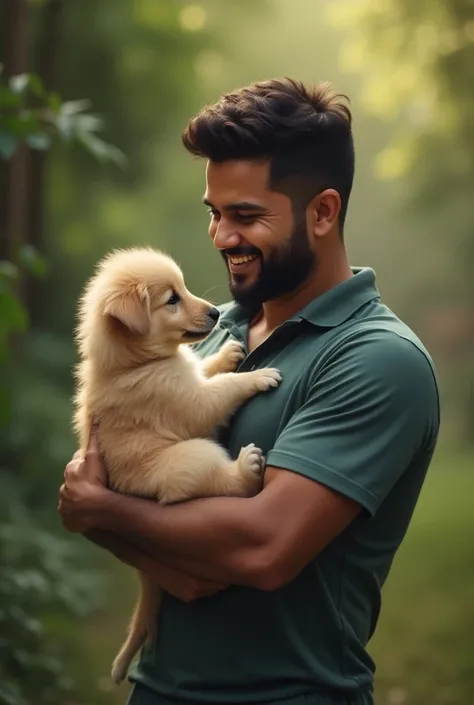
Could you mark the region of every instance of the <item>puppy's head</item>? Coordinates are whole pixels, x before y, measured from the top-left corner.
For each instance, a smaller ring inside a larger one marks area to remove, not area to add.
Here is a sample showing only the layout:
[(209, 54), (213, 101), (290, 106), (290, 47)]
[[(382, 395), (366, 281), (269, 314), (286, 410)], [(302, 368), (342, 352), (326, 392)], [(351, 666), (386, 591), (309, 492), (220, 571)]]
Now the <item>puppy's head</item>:
[(151, 359), (168, 357), (176, 353), (179, 345), (204, 339), (214, 328), (219, 318), (219, 311), (208, 302), (192, 295), (186, 288), (181, 270), (175, 262), (164, 254), (148, 247), (115, 251), (101, 261), (96, 274), (89, 282), (81, 302), (80, 311), (79, 339), (82, 346), (82, 352), (90, 355), (93, 349), (109, 344), (108, 356), (123, 357), (122, 363), (134, 364)]

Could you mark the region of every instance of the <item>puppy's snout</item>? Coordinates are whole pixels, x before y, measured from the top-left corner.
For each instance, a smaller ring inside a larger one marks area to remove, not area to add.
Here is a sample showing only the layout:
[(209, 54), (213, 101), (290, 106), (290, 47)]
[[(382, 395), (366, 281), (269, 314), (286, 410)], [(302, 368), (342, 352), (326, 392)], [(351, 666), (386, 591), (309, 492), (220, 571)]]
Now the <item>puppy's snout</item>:
[(216, 322), (218, 321), (220, 317), (220, 313), (218, 309), (214, 307), (211, 307), (208, 312), (209, 319), (210, 317), (212, 321)]

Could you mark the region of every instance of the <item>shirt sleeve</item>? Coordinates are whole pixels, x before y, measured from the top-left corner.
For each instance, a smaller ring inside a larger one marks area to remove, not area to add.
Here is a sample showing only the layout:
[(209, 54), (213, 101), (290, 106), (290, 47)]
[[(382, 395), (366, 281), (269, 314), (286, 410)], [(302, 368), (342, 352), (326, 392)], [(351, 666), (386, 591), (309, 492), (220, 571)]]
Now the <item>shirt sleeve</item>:
[(392, 331), (382, 330), (356, 335), (341, 345), (313, 380), (305, 401), (281, 432), (267, 458), (267, 465), (286, 469), (309, 477), (357, 501), (372, 515), (417, 454), (432, 445), (437, 436), (439, 423), (438, 391), (434, 371), (426, 354), (414, 343)]

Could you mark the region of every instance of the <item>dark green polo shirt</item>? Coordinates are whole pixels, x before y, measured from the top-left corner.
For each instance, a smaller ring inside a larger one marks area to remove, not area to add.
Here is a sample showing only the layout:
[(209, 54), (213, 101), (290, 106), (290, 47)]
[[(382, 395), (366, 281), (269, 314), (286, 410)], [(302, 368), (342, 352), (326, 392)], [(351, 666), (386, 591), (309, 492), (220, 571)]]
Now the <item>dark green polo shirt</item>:
[[(432, 361), (417, 336), (381, 302), (372, 269), (354, 269), (354, 276), (318, 298), (285, 323), (241, 362), (240, 371), (274, 365), (282, 371), (283, 380), (279, 388), (250, 400), (236, 415), (228, 431), (219, 436), (235, 458), (242, 446), (255, 442), (267, 455), (267, 464), (309, 477), (359, 502), (365, 511), (289, 584), (273, 592), (234, 586), (216, 596), (186, 604), (166, 595), (160, 620), (158, 644), (144, 652), (131, 680), (140, 683), (130, 701), (132, 705), (151, 705), (155, 703), (291, 703), (295, 705), (369, 705), (372, 701), (374, 665), (366, 649), (380, 613), (381, 591), (395, 553), (406, 532), (434, 450), (439, 428), (438, 392)], [(220, 327), (196, 349), (203, 357), (212, 353), (231, 337), (246, 345), (248, 322), (237, 304), (224, 305)]]

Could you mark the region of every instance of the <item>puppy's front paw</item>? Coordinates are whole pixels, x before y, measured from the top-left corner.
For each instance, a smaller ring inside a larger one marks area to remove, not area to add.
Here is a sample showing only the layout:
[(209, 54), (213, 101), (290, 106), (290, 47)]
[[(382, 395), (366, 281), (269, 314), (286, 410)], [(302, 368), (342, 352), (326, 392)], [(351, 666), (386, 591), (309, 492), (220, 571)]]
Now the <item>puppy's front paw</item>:
[(259, 370), (255, 371), (256, 378), (256, 382), (258, 390), (262, 392), (268, 391), (269, 389), (278, 387), (278, 386), (282, 380), (282, 376), (280, 371), (275, 368), (266, 368)]
[(223, 345), (219, 353), (219, 363), (222, 363), (222, 372), (233, 372), (241, 361), (245, 358), (245, 352), (242, 346), (238, 341), (230, 340)]

